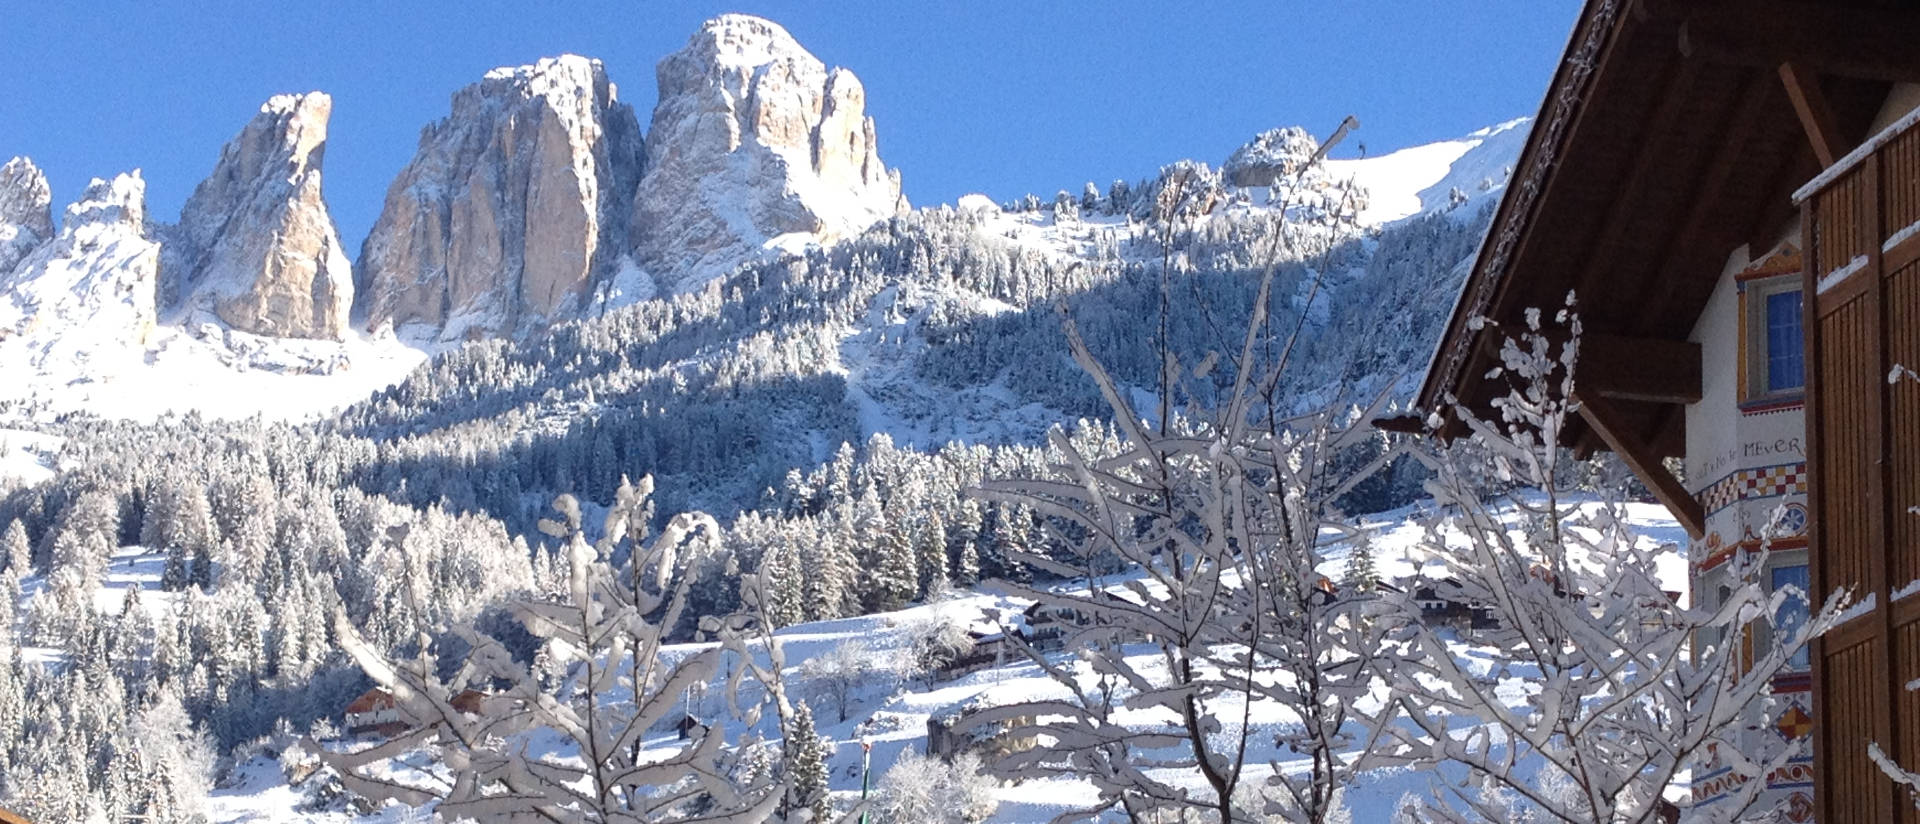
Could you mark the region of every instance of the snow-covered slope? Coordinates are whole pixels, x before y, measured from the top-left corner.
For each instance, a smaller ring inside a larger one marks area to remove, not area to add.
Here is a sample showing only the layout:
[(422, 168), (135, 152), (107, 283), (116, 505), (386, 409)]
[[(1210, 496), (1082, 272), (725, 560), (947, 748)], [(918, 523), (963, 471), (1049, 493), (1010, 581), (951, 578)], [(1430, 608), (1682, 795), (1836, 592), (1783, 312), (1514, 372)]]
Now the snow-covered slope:
[[(48, 222), (34, 219), (48, 187), (30, 163), (18, 159), (0, 172), (0, 187), (10, 191), (5, 242), (28, 252), (0, 275), (0, 404), (23, 406), (32, 414), (86, 411), (111, 417), (146, 419), (168, 411), (234, 418), (261, 415), (277, 419), (303, 419), (356, 401), (403, 376), (426, 359), (430, 347), (333, 328), (346, 309), (346, 295), (330, 291), (326, 278), (346, 289), (344, 263), (318, 195), (317, 165), (298, 174), (299, 186), (271, 179), (284, 162), (239, 162), (252, 148), (244, 139), (231, 146), (213, 180), (188, 204), (192, 225), (177, 232), (151, 222), (146, 212), (145, 183), (138, 171), (92, 182), (80, 199), (66, 208), (56, 236), (43, 237)], [(183, 302), (208, 298), (207, 315), (188, 312), (163, 324), (160, 302), (162, 254), (169, 242), (183, 247), (177, 258)], [(247, 134), (267, 133), (316, 114), (312, 95), (297, 113), (292, 99), (270, 103)], [(234, 327), (276, 327), (275, 312), (300, 302), (282, 300), (290, 289), (306, 301), (283, 319), (327, 322), (276, 328), (336, 340), (289, 338), (249, 333)], [(237, 249), (252, 249), (256, 272), (223, 271), (203, 279), (193, 250), (225, 250), (211, 259), (240, 261)], [(318, 137), (310, 128), (289, 152), (318, 155)], [(216, 184), (241, 186), (244, 194), (221, 206)], [(297, 253), (295, 236), (316, 232), (309, 254)], [(271, 225), (236, 227), (265, 210)], [(236, 182), (225, 178), (242, 167), (256, 173)], [(300, 191), (291, 207), (279, 196)]]
[(138, 355), (156, 321), (155, 293), (159, 245), (149, 237), (145, 220), (145, 184), (137, 171), (108, 180), (94, 179), (79, 200), (67, 207), (58, 237), (35, 248), (10, 274), (0, 274), (0, 372), (13, 376), (58, 375), (67, 380), (115, 374), (137, 367)]
[(211, 322), (191, 327), (156, 325), (156, 283), (161, 245), (153, 238), (145, 218), (144, 182), (136, 172), (93, 182), (81, 199), (68, 207), (57, 238), (41, 244), (9, 274), (0, 274), (0, 385), (0, 402), (16, 402), (38, 412), (89, 411), (112, 417), (144, 419), (166, 412), (198, 411), (211, 416), (297, 419), (357, 400), (400, 377), (424, 360), (425, 352), (393, 339), (351, 335), (343, 342), (282, 339), (246, 334)]
[[(909, 676), (907, 662), (914, 633), (930, 624), (958, 624), (985, 634), (1020, 623), (1028, 600), (987, 593), (962, 592), (935, 603), (861, 617), (793, 625), (776, 633), (789, 666), (784, 674), (790, 699), (810, 701), (819, 734), (827, 741), (831, 792), (844, 808), (860, 798), (864, 744), (870, 744), (874, 785), (905, 753), (926, 751), (929, 720), (951, 716), (969, 707), (1004, 705), (1064, 695), (1060, 687), (1034, 664), (1012, 652), (997, 665), (954, 678)], [(266, 756), (237, 765), (224, 785), (209, 798), (209, 818), (216, 823), (282, 820), (306, 800), (303, 789), (290, 786), (278, 763)], [(987, 821), (999, 824), (1033, 824), (1091, 803), (1096, 795), (1091, 785), (1065, 777), (1038, 777), (992, 788), (999, 808)], [(1432, 571), (1419, 550), (1430, 505), (1423, 504), (1370, 518), (1372, 559), (1384, 579), (1405, 583), (1410, 576)], [(1403, 793), (1427, 791), (1430, 776), (1421, 772), (1382, 768), (1363, 776), (1344, 796), (1355, 822), (1387, 822)], [(802, 665), (849, 643), (860, 645), (873, 673), (852, 690), (846, 719), (839, 719), (826, 684), (810, 680)], [(1685, 561), (1677, 547), (1685, 533), (1658, 504), (1630, 504), (1625, 511), (1645, 546), (1664, 547), (1662, 573), (1677, 591), (1685, 590)], [(1273, 764), (1288, 772), (1310, 769), (1308, 758), (1275, 746), (1271, 736), (1255, 734), (1250, 740), (1249, 767), (1263, 777)], [(301, 812), (302, 820), (363, 824), (410, 821), (411, 809), (394, 803), (361, 815), (338, 803), (323, 811)], [(723, 690), (717, 681), (688, 710), (697, 717), (725, 717)], [(1276, 728), (1291, 720), (1281, 707), (1256, 704), (1249, 711), (1249, 724), (1261, 729)], [(1470, 641), (1454, 640), (1452, 650), (1474, 670), (1486, 672), (1492, 660)], [(1142, 644), (1129, 650), (1129, 661), (1142, 672), (1153, 673), (1161, 664), (1156, 646)], [(1159, 770), (1155, 777), (1204, 793), (1194, 771)], [(118, 605), (118, 590), (136, 577), (132, 573), (110, 582), (95, 603)], [(1346, 554), (1334, 551), (1320, 572), (1338, 581), (1345, 573)], [(682, 743), (665, 729), (646, 742), (665, 754)], [(1049, 656), (1055, 666), (1074, 667), (1072, 653), (1062, 651)], [(129, 550), (124, 556), (152, 564), (154, 557)], [(669, 647), (668, 657), (696, 648)], [(769, 721), (761, 731), (778, 737)]]
[(1369, 190), (1370, 202), (1359, 218), (1365, 224), (1380, 225), (1478, 200), (1503, 191), (1531, 127), (1531, 118), (1521, 118), (1476, 131), (1462, 138), (1407, 148), (1376, 157), (1327, 160), (1329, 174), (1350, 179)]

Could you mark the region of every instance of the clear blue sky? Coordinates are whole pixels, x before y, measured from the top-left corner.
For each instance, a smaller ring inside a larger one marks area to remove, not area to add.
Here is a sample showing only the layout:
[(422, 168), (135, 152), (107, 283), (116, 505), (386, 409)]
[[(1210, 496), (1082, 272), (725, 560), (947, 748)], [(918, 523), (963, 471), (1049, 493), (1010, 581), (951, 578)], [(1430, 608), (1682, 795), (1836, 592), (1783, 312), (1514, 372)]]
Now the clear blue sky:
[(1363, 121), (1355, 137), (1374, 153), (1447, 138), (1535, 111), (1578, 10), (1577, 0), (1339, 0), (1332, 2), (911, 3), (900, 0), (567, 3), (482, 1), (434, 7), (388, 2), (106, 2), (84, 5), (17, 3), (0, 26), (0, 158), (26, 154), (48, 170), (59, 209), (93, 177), (143, 167), (153, 217), (169, 221), (216, 160), (220, 148), (273, 93), (324, 90), (336, 100), (325, 164), (325, 193), (352, 253), (376, 216), (387, 184), (413, 153), (420, 127), (446, 114), (451, 93), (492, 69), (569, 51), (599, 58), (645, 125), (654, 102), (654, 62), (683, 45), (702, 20), (727, 10), (760, 14), (781, 23), (826, 64), (850, 67), (865, 83), (885, 162), (902, 170), (909, 200), (930, 205), (980, 190), (999, 200), (1143, 175), (1181, 157), (1216, 163), (1260, 129), (1297, 124), (1323, 134), (1350, 112)]

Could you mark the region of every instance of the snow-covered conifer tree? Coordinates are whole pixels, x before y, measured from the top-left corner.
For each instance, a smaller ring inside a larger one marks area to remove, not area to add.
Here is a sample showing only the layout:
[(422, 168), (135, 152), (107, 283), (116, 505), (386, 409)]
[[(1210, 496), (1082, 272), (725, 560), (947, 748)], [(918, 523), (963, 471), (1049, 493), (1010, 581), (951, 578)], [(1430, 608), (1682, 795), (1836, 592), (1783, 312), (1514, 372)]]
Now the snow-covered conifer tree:
[(162, 689), (153, 704), (138, 712), (131, 721), (130, 738), (137, 743), (138, 761), (133, 767), (138, 771), (144, 803), (134, 809), (148, 821), (181, 823), (197, 820), (206, 796), (212, 790), (216, 753), (214, 743), (193, 724), (173, 689)]
[(958, 557), (955, 562), (954, 577), (955, 582), (962, 586), (970, 586), (978, 583), (980, 576), (980, 560), (977, 542), (973, 540), (968, 540), (961, 547)]
[(948, 542), (944, 523), (937, 511), (930, 514), (922, 525), (916, 543), (916, 564), (918, 575), (918, 595), (923, 599), (948, 583), (949, 556), (947, 550)]
[(185, 545), (176, 542), (166, 545), (166, 555), (160, 584), (163, 590), (173, 592), (184, 590), (191, 582), (191, 565)]
[(1107, 198), (1108, 214), (1126, 215), (1132, 208), (1132, 188), (1125, 179), (1115, 179), (1109, 188)]
[(1080, 200), (1080, 209), (1083, 214), (1092, 215), (1099, 211), (1102, 207), (1101, 196), (1098, 187), (1091, 181), (1087, 181), (1083, 188)]
[(899, 608), (914, 599), (919, 592), (919, 575), (915, 549), (909, 536), (900, 528), (890, 525), (878, 531), (875, 549), (876, 565), (870, 570), (872, 581), (869, 599), (869, 611), (888, 611)]
[(1366, 594), (1374, 593), (1379, 588), (1380, 576), (1373, 560), (1371, 542), (1364, 536), (1354, 541), (1347, 558), (1343, 586), (1352, 592)]
[(188, 579), (189, 584), (203, 591), (212, 590), (213, 564), (211, 541), (195, 544), (189, 566)]
[(14, 572), (21, 578), (31, 575), (31, 546), (24, 526), (17, 518), (9, 522), (4, 533), (0, 533), (0, 563), (5, 563), (5, 568)]
[(811, 814), (811, 822), (826, 822), (831, 820), (832, 807), (828, 789), (829, 769), (827, 744), (817, 733), (809, 705), (804, 701), (799, 701), (786, 732), (785, 755), (791, 775), (788, 806), (792, 810), (808, 810)]

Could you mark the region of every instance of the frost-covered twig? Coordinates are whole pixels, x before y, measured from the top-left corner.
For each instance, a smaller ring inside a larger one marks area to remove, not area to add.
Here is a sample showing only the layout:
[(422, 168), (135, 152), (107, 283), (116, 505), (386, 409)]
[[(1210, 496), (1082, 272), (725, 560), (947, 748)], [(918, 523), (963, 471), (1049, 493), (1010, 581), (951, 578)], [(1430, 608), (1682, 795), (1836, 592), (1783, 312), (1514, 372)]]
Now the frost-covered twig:
[[(990, 482), (981, 494), (1068, 523), (1084, 570), (1037, 555), (1021, 556), (1023, 563), (1088, 579), (1085, 592), (1061, 592), (1002, 582), (998, 585), (1077, 621), (1069, 641), (1076, 657), (1064, 663), (1031, 654), (1067, 695), (986, 709), (968, 716), (971, 725), (1038, 742), (991, 765), (1005, 778), (1071, 775), (1098, 788), (1098, 803), (1054, 820), (1087, 819), (1118, 808), (1135, 818), (1205, 809), (1222, 822), (1278, 820), (1327, 824), (1340, 814), (1340, 789), (1372, 763), (1387, 716), (1361, 710), (1381, 685), (1370, 663), (1398, 614), (1378, 593), (1339, 593), (1319, 571), (1331, 551), (1360, 533), (1339, 516), (1333, 502), (1393, 455), (1346, 472), (1334, 470), (1337, 456), (1367, 437), (1366, 415), (1321, 414), (1272, 423), (1271, 371), (1255, 365), (1274, 279), (1266, 274), (1241, 351), (1233, 393), (1211, 422), (1170, 421), (1148, 428), (1069, 321), (1065, 326), (1072, 353), (1107, 401), (1127, 441), (1113, 458), (1094, 460), (1061, 435), (1052, 444), (1062, 460), (1055, 480)], [(1251, 792), (1248, 768), (1256, 732), (1251, 709), (1257, 702), (1296, 720), (1273, 733), (1273, 743), (1311, 760), (1304, 777), (1273, 767), (1264, 792)], [(1094, 558), (1117, 558), (1131, 572), (1113, 584), (1092, 574)], [(1157, 775), (1185, 771), (1207, 790), (1196, 792)]]

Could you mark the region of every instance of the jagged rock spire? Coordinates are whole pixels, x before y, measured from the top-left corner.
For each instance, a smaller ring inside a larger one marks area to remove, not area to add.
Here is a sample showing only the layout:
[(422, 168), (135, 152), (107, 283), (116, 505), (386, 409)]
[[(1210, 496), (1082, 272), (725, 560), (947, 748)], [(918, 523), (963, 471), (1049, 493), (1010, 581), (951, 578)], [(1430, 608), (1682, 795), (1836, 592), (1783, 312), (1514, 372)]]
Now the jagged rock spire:
[(706, 22), (683, 49), (657, 64), (659, 97), (648, 138), (648, 169), (635, 200), (633, 230), (637, 263), (669, 289), (688, 289), (752, 257), (766, 244), (797, 234), (811, 241), (853, 234), (904, 209), (898, 173), (887, 170), (878, 157), (873, 120), (864, 113), (865, 90), (850, 70), (829, 69), (775, 23), (756, 17), (731, 13)]
[(339, 339), (345, 331), (352, 300), (352, 272), (321, 194), (322, 165), (332, 102), (328, 94), (275, 95), (224, 149), (212, 173), (196, 189), (183, 208), (178, 226), (168, 235), (163, 257), (162, 302), (170, 308), (206, 309), (231, 326), (246, 332), (286, 337)]
[(355, 275), (362, 294), (360, 312), (367, 326), (423, 324), (450, 338), (537, 328), (577, 312), (590, 298), (594, 284), (613, 273), (626, 243), (627, 215), (642, 166), (643, 146), (638, 123), (597, 60), (568, 55), (521, 67), (497, 69), (453, 96), (451, 115), (423, 130), (416, 156), (389, 187), (383, 210), (363, 248)]
[(14, 157), (0, 168), (0, 275), (7, 273), (36, 247), (52, 238), (53, 232), (50, 209), (51, 189), (42, 171), (25, 157)]

